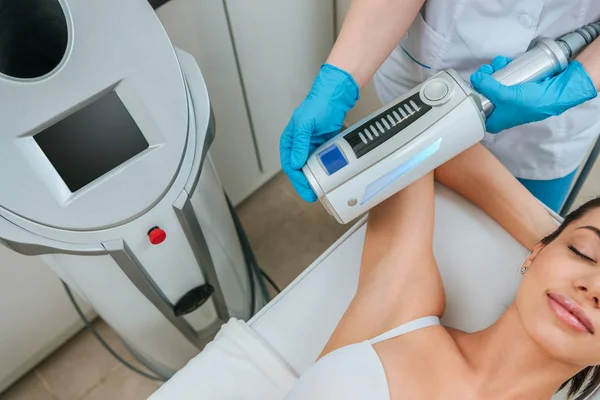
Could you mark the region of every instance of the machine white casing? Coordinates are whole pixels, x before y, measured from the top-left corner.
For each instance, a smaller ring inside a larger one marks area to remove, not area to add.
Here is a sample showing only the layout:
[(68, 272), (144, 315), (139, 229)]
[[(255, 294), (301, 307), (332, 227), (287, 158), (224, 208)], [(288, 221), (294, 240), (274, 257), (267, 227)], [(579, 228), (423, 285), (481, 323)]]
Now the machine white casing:
[[(248, 273), (240, 244), (224, 194), (208, 153), (214, 132), (208, 95), (201, 73), (193, 57), (174, 48), (153, 10), (145, 0), (104, 0), (99, 2), (78, 0), (58, 0), (65, 14), (69, 33), (67, 49), (61, 63), (47, 75), (25, 80), (0, 74), (1, 167), (0, 185), (0, 243), (22, 254), (39, 256), (113, 327), (132, 351), (158, 374), (169, 377), (195, 355), (229, 317), (247, 319), (252, 315)], [(104, 97), (115, 93), (149, 144), (146, 149), (73, 193), (33, 137), (40, 132)], [(190, 290), (209, 284), (215, 291), (200, 307), (183, 316), (175, 316), (174, 306)], [(148, 231), (157, 225), (167, 233), (166, 241), (156, 245), (149, 243)]]
[[(482, 111), (480, 98), (452, 69), (440, 73), (342, 132), (318, 148), (309, 158), (302, 171), (319, 199), (328, 211), (340, 223), (348, 223), (425, 174), (483, 139), (485, 132), (485, 117)], [(346, 159), (347, 165), (332, 173), (328, 173), (320, 157), (321, 153), (333, 145), (337, 146)], [(441, 84), (446, 87), (439, 98), (432, 100), (425, 95), (433, 86)], [(348, 140), (349, 135), (361, 135), (352, 145)], [(398, 131), (390, 134), (396, 125), (407, 124)], [(415, 105), (416, 95), (422, 103)], [(400, 109), (406, 114), (401, 116)]]

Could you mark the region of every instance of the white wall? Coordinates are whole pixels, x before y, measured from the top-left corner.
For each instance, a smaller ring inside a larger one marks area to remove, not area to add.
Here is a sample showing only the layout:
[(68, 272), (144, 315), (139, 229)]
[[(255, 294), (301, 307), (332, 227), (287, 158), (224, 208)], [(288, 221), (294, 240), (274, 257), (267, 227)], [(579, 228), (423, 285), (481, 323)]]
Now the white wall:
[(333, 0), (228, 0), (233, 32), (239, 56), (260, 155), (266, 178), (270, 178), (281, 169), (279, 153), (279, 139), (294, 110), (306, 96), (321, 65), (326, 59), (333, 45), (334, 37)]
[[(211, 151), (218, 174), (233, 203), (237, 204), (257, 189), (280, 170), (279, 149), (279, 138), (293, 111), (307, 94), (320, 66), (325, 60), (333, 44), (334, 36), (333, 0), (173, 0), (156, 11), (171, 39), (176, 46), (190, 53), (196, 58), (206, 81), (216, 119), (217, 136)], [(231, 21), (231, 36), (226, 18), (227, 11)], [(237, 52), (240, 69), (236, 65), (234, 48)], [(243, 88), (248, 98), (247, 109), (244, 101)], [(251, 125), (255, 129), (252, 136)]]
[(256, 182), (260, 180), (261, 174), (255, 152), (241, 87), (222, 0), (173, 0), (158, 9), (157, 13), (174, 45), (190, 53), (198, 63), (208, 87), (212, 108), (215, 115), (217, 135), (212, 148), (213, 160), (221, 180), (233, 202), (237, 203), (256, 188)]
[[(56, 275), (38, 257), (28, 257), (15, 253), (0, 244), (0, 315), (2, 319), (0, 331), (0, 393), (6, 388), (53, 351), (83, 326)], [(81, 306), (88, 316), (92, 316), (90, 307), (78, 298)]]

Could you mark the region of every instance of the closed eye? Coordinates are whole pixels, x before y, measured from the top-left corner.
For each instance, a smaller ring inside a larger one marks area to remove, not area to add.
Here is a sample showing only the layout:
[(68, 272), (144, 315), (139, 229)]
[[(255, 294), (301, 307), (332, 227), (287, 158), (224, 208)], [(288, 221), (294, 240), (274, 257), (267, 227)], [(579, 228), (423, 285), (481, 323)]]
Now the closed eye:
[(575, 248), (574, 246), (570, 245), (568, 247), (571, 252), (572, 252), (579, 257), (587, 261), (589, 261), (595, 263), (597, 262), (593, 259), (585, 255)]

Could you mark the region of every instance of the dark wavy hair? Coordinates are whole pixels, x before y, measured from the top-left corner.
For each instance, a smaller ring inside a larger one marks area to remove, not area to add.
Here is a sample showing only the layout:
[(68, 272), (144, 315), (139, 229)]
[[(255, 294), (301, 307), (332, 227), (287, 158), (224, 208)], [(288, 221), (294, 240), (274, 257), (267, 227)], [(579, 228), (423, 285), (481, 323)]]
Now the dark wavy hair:
[[(576, 400), (584, 400), (600, 386), (600, 365), (588, 366), (560, 386), (559, 391), (564, 388), (568, 388), (568, 398)], [(600, 196), (587, 202), (567, 215), (559, 228), (542, 240), (541, 244), (545, 246), (551, 243), (572, 223), (580, 219), (590, 211), (600, 207)]]

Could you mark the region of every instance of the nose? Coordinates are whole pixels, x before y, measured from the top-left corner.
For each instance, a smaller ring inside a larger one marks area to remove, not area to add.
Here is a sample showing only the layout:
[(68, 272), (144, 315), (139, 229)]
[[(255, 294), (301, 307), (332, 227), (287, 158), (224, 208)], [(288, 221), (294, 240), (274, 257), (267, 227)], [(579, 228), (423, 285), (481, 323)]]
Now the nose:
[(577, 286), (578, 291), (582, 292), (586, 298), (592, 303), (595, 308), (600, 308), (600, 279), (596, 282), (585, 284), (581, 284)]

